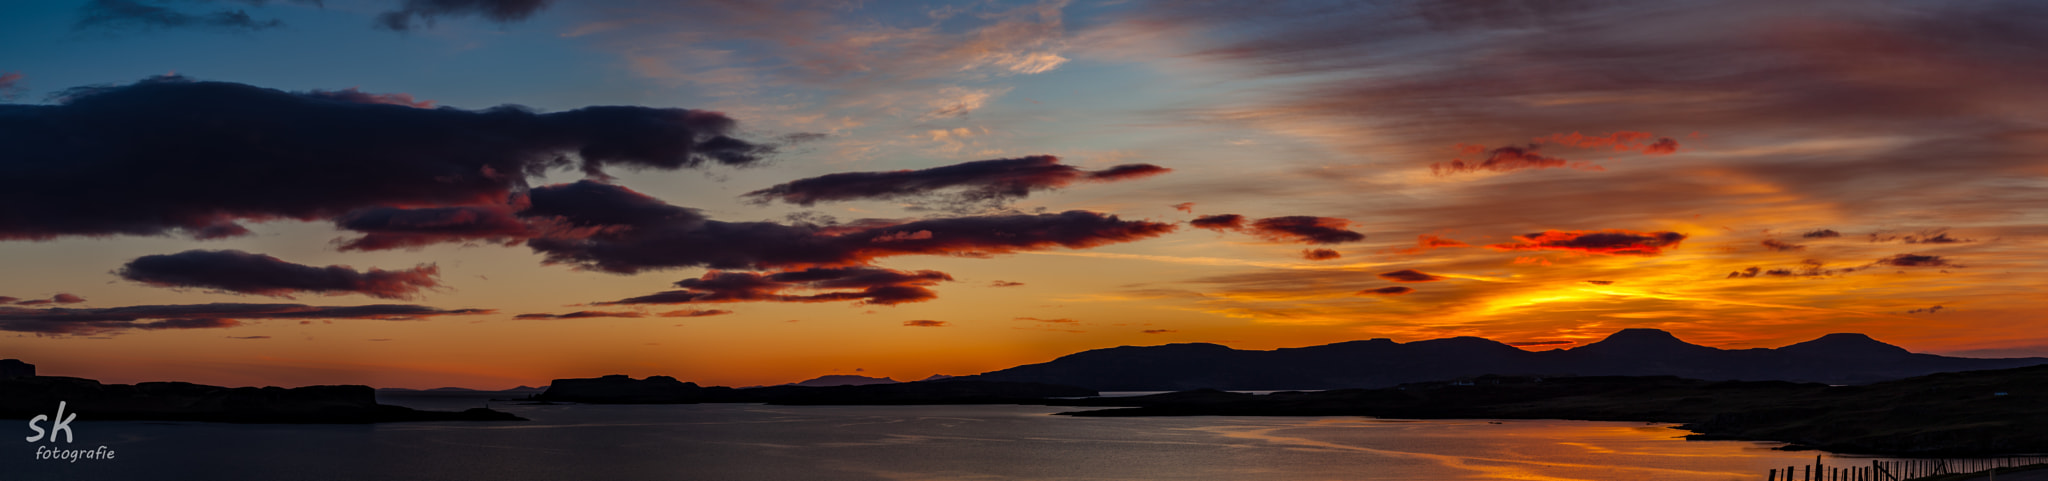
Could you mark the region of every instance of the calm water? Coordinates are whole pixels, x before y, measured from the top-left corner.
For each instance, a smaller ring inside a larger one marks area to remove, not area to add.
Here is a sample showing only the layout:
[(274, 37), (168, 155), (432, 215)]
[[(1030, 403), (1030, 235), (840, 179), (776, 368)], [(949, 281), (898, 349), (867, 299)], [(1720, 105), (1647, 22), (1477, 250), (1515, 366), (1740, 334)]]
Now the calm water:
[[(493, 406), (533, 420), (501, 423), (401, 423), (367, 426), (258, 425), (91, 421), (89, 411), (72, 425), (79, 440), (66, 448), (106, 446), (116, 452), (115, 459), (65, 461), (33, 459), (36, 444), (13, 438), (0, 440), (0, 477), (9, 480), (68, 479), (380, 480), (674, 480), (678, 479), (845, 480), (1025, 480), (1029, 479), (1378, 480), (1759, 480), (1766, 468), (1811, 462), (1813, 454), (1773, 451), (1760, 442), (1683, 442), (1677, 429), (1637, 423), (1550, 421), (1408, 421), (1341, 418), (1192, 417), (1180, 418), (1073, 418), (1049, 414), (1073, 408), (1021, 406), (939, 406), (793, 407), (725, 404), (658, 406)], [(440, 409), (478, 406), (482, 400), (450, 398), (385, 398), (385, 402)], [(1868, 464), (1867, 460), (1843, 459), (1840, 464)], [(21, 436), (34, 433), (17, 424)]]

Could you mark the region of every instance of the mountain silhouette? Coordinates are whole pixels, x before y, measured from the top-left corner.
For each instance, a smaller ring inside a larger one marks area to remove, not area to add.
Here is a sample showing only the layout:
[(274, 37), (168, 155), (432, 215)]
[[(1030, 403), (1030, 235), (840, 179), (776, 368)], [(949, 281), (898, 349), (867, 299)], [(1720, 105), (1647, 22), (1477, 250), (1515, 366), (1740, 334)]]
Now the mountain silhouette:
[(958, 378), (963, 379), (1061, 384), (1106, 391), (1177, 391), (1199, 389), (1260, 390), (1370, 388), (1489, 375), (1582, 376), (1672, 376), (1708, 380), (1789, 381), (1834, 384), (1864, 384), (1942, 372), (1999, 369), (2048, 364), (2048, 358), (1975, 359), (1913, 353), (1860, 334), (1839, 333), (1783, 347), (1727, 350), (1688, 343), (1665, 331), (1654, 329), (1623, 329), (1602, 340), (1576, 348), (1531, 352), (1485, 338), (1461, 337), (1401, 343), (1380, 339), (1266, 351), (1242, 350), (1206, 343), (1130, 346), (1084, 351), (1053, 360)]

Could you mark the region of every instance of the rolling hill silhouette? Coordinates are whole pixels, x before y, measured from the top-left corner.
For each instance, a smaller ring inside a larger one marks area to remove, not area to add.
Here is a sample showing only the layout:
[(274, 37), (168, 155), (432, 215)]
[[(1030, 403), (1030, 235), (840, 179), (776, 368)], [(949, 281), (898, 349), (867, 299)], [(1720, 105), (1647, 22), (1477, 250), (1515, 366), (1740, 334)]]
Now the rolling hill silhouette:
[(1266, 351), (1239, 350), (1216, 344), (1195, 343), (1140, 347), (1128, 346), (1084, 351), (1049, 361), (969, 376), (962, 379), (1060, 384), (1106, 391), (1173, 391), (1197, 389), (1260, 390), (1369, 388), (1488, 375), (1579, 376), (1674, 376), (1704, 380), (1789, 381), (1834, 384), (1865, 384), (1942, 372), (1999, 369), (2048, 364), (2048, 358), (1977, 359), (1914, 353), (1860, 334), (1839, 333), (1783, 347), (1727, 350), (1687, 343), (1658, 329), (1623, 329), (1598, 342), (1574, 348), (1536, 352), (1473, 336), (1402, 343), (1381, 339)]

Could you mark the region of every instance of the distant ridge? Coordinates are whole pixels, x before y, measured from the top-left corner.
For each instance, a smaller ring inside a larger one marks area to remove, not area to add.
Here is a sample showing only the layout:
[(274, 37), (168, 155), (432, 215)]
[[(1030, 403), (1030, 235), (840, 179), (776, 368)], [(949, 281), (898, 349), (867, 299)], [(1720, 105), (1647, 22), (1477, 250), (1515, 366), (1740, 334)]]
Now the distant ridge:
[(900, 382), (891, 378), (885, 377), (872, 377), (856, 375), (833, 374), (786, 385), (813, 387), (849, 386), (884, 384), (894, 384)]
[(1382, 339), (1267, 351), (1242, 350), (1206, 343), (1128, 346), (1083, 351), (1050, 361), (957, 378), (962, 379), (1063, 384), (1105, 391), (1144, 391), (1205, 389), (1252, 390), (1374, 388), (1487, 375), (1574, 375), (1672, 376), (1708, 380), (1792, 381), (1834, 384), (1865, 384), (1944, 372), (2011, 368), (2047, 364), (2048, 358), (1975, 359), (1913, 353), (1862, 334), (1839, 333), (1783, 347), (1727, 350), (1688, 343), (1663, 330), (1636, 328), (1620, 330), (1600, 341), (1571, 349), (1531, 352), (1484, 338), (1462, 337), (1400, 343)]

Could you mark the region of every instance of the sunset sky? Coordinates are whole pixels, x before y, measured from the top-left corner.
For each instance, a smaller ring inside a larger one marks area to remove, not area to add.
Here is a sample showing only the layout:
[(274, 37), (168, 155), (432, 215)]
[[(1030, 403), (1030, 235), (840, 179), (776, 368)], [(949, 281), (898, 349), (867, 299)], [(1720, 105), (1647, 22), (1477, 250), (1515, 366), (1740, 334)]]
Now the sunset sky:
[(1917, 351), (1994, 358), (2048, 353), (2048, 4), (2026, 1), (1440, 1), (1308, 2), (1093, 0), (1047, 1), (91, 0), (0, 4), (0, 329), (0, 356), (35, 362), (43, 373), (121, 382), (178, 380), (212, 384), (502, 388), (617, 373), (744, 387), (847, 373), (908, 379), (985, 372), (1100, 347), (1196, 341), (1263, 350), (1373, 338), (1480, 336), (1537, 349), (1580, 346), (1623, 328), (1663, 328), (1690, 342), (1724, 348), (1776, 347), (1836, 332), (1859, 332)]

